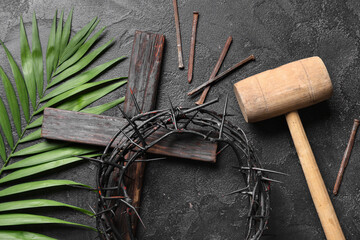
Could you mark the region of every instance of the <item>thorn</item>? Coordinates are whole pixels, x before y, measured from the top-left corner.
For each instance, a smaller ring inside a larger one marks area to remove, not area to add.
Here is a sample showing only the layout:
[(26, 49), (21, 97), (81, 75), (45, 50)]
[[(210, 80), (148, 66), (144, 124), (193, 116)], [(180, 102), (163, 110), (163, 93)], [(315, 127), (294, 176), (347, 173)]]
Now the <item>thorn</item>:
[(120, 199), (120, 200), (133, 210), (137, 216), (144, 228), (146, 229), (145, 225), (136, 209), (134, 209), (136, 208), (122, 199)]
[(94, 214), (95, 216), (96, 212), (93, 208), (92, 208), (90, 204), (88, 204), (89, 207)]
[(157, 158), (145, 159), (140, 159), (134, 161), (136, 162), (147, 162), (154, 161), (165, 160), (168, 158), (162, 157), (161, 158)]
[(226, 115), (226, 113), (228, 102), (228, 95), (227, 93), (224, 107), (223, 114), (221, 124), (219, 134), (219, 139), (221, 139), (223, 131), (224, 123)]
[(82, 156), (74, 155), (74, 157), (76, 157), (81, 158), (86, 160), (98, 162), (103, 164), (107, 164), (118, 168), (121, 169), (123, 168), (123, 166), (118, 164), (106, 161), (103, 161), (98, 159)]
[(171, 110), (172, 119), (175, 129), (178, 130), (177, 122), (176, 121), (176, 117), (174, 111), (174, 109), (170, 98), (168, 95), (169, 102), (171, 107), (170, 111)]
[(248, 186), (244, 187), (244, 188), (233, 191), (222, 196), (227, 196), (237, 193), (250, 193), (248, 192), (244, 192), (244, 190), (249, 189), (249, 186)]
[(210, 130), (205, 136), (204, 139), (207, 139), (213, 131), (214, 130)]
[(132, 91), (131, 87), (129, 87), (132, 100), (134, 103), (135, 107), (139, 114), (143, 113), (142, 112), (133, 93), (133, 89)]
[(192, 112), (196, 110), (201, 109), (216, 102), (218, 102), (219, 99), (217, 98), (215, 99), (214, 99), (201, 105), (196, 106), (187, 110), (182, 113), (185, 114)]
[(228, 147), (231, 145), (227, 144), (225, 146), (216, 153), (216, 155), (218, 155), (222, 152)]
[(89, 157), (82, 156), (74, 155), (74, 157), (83, 158), (81, 159), (87, 160), (94, 161), (102, 163), (104, 163), (104, 161), (97, 159)]
[(114, 215), (113, 208), (117, 207), (117, 205), (114, 205), (113, 207), (106, 209), (95, 214), (96, 216), (100, 216), (100, 215), (109, 211), (111, 211)]
[(276, 180), (265, 177), (263, 177), (262, 175), (261, 180), (273, 182), (279, 183), (283, 183), (283, 182)]
[(169, 129), (168, 128), (165, 122), (161, 119), (160, 118), (160, 122), (165, 129)]
[[(130, 125), (131, 126), (132, 126), (135, 131), (135, 132), (144, 146), (146, 146), (146, 143), (142, 135), (139, 131), (135, 123), (132, 121), (130, 119), (124, 111), (119, 107), (120, 110), (122, 114), (128, 122)], [(140, 149), (144, 150), (145, 149), (140, 147)], [(123, 132), (124, 136), (126, 134), (121, 130)]]
[[(277, 174), (288, 176), (291, 176), (288, 174), (272, 170), (265, 169), (261, 168), (253, 167), (251, 169), (259, 171), (267, 172)], [(235, 168), (243, 170), (249, 170), (249, 167), (234, 167), (236, 166), (232, 167)]]
[(135, 142), (128, 136), (127, 135), (122, 129), (120, 129), (121, 133), (133, 144), (137, 147), (142, 150), (144, 150), (146, 149)]
[(188, 123), (189, 125), (194, 118), (195, 118), (198, 113), (198, 111), (196, 111), (194, 115), (187, 120), (188, 121), (184, 123), (183, 128), (185, 129), (188, 125)]
[(110, 237), (108, 235), (109, 232), (113, 230), (110, 228), (109, 228), (105, 230), (107, 234), (104, 234), (104, 235), (106, 238), (106, 240), (110, 240)]
[(113, 210), (112, 208), (111, 210), (110, 210), (114, 217), (116, 217), (116, 215), (114, 211)]

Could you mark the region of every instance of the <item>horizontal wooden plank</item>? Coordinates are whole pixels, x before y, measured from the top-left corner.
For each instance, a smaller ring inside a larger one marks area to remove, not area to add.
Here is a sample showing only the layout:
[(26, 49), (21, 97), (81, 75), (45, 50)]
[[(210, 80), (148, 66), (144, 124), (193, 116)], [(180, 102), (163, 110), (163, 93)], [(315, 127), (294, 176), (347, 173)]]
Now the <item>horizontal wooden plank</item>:
[[(52, 108), (45, 108), (41, 136), (47, 139), (66, 141), (70, 142), (102, 146), (106, 146), (117, 131), (127, 123), (126, 119), (121, 118), (84, 113), (63, 110)], [(152, 147), (147, 151), (150, 153), (173, 157), (183, 158), (208, 162), (216, 162), (216, 154), (217, 144), (206, 141), (199, 137), (190, 136), (189, 134), (177, 134), (170, 136)], [(159, 130), (147, 138), (146, 142), (151, 142), (163, 135), (167, 130)], [(120, 141), (115, 139), (114, 145)]]

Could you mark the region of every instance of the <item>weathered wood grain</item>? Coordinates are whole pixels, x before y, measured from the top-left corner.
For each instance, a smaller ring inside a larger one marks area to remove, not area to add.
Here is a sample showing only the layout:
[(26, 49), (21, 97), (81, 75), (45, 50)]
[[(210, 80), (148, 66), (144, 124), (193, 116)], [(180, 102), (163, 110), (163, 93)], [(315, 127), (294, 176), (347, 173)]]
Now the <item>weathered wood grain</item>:
[[(156, 104), (157, 88), (159, 84), (160, 78), (163, 51), (165, 42), (165, 37), (160, 34), (147, 33), (139, 31), (136, 31), (134, 39), (129, 69), (128, 80), (126, 95), (124, 106), (124, 110), (126, 114), (132, 117), (137, 113), (134, 103), (131, 99), (131, 94), (133, 94), (139, 106), (140, 110), (146, 112), (154, 109)], [(127, 174), (129, 177), (126, 183), (129, 195), (133, 201), (133, 206), (138, 209), (140, 207), (141, 193), (145, 169), (145, 162), (139, 162), (134, 164), (128, 169)], [(124, 223), (127, 222), (125, 218), (126, 214), (122, 214), (123, 210), (115, 213), (121, 216), (118, 223), (118, 224), (122, 232), (126, 232), (127, 229)], [(135, 236), (138, 220), (135, 214), (132, 214), (131, 219), (133, 223), (132, 227), (133, 233)], [(131, 239), (129, 232), (127, 232), (123, 237), (127, 240)]]
[(145, 112), (155, 109), (156, 103), (157, 90), (159, 83), (163, 50), (165, 39), (163, 35), (142, 32), (140, 31), (136, 31), (133, 46), (129, 69), (128, 80), (125, 102), (124, 103), (124, 110), (127, 115), (131, 117), (137, 114), (137, 111), (131, 97), (131, 89), (135, 97), (141, 110)]
[[(44, 111), (44, 116), (41, 134), (43, 138), (57, 140), (86, 144), (101, 146), (106, 146), (116, 132), (121, 128), (127, 124), (126, 120), (122, 118), (92, 114), (63, 110), (52, 108), (46, 108)], [(208, 162), (216, 162), (216, 144), (204, 141), (199, 137), (190, 136), (186, 134), (180, 134), (178, 135), (173, 135), (161, 141), (148, 150), (149, 153), (158, 154), (166, 156), (190, 159)], [(145, 140), (148, 144), (166, 133), (166, 130), (160, 129)], [(121, 139), (115, 139), (114, 147)]]

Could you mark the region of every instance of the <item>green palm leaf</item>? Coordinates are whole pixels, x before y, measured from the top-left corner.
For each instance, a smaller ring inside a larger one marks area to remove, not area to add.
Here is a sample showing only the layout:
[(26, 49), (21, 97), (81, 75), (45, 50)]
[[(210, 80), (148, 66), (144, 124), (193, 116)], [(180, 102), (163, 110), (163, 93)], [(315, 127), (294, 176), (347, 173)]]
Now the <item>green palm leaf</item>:
[[(89, 49), (95, 42), (106, 28), (107, 27), (104, 27), (100, 30), (90, 39), (84, 44), (80, 47), (78, 51), (69, 59), (60, 65), (59, 67), (54, 74), (55, 75), (59, 74), (60, 73), (66, 69), (71, 66), (79, 60)], [(52, 80), (57, 82), (59, 82), (55, 80), (57, 79)]]
[(91, 34), (91, 32), (94, 28), (93, 29), (94, 24), (96, 26), (98, 22), (97, 19), (97, 17), (95, 17), (84, 27), (78, 32), (75, 35), (70, 41), (68, 45), (66, 47), (61, 55), (59, 62), (59, 66), (61, 64), (74, 54), (73, 53), (77, 51), (81, 45), (86, 39), (85, 38), (90, 31)]
[(0, 226), (16, 226), (20, 225), (41, 224), (65, 224), (83, 227), (86, 228), (96, 231), (97, 230), (93, 228), (85, 225), (66, 221), (54, 218), (30, 214), (1, 214), (0, 217)]
[(44, 78), (43, 73), (43, 60), (41, 44), (40, 42), (38, 29), (36, 17), (35, 13), (33, 14), (32, 27), (32, 50), (33, 70), (35, 79), (38, 93), (40, 98), (42, 97), (43, 91)]
[[(49, 86), (50, 87), (57, 84), (62, 81), (74, 74), (78, 72), (87, 66), (113, 42), (113, 39), (108, 42), (102, 46), (92, 52), (85, 57), (81, 59), (78, 63), (70, 67), (61, 73), (53, 79)], [(82, 50), (80, 48), (78, 52)]]
[(0, 156), (5, 163), (7, 157), (6, 155), (5, 146), (5, 145), (2, 137), (0, 133)]
[(70, 35), (71, 29), (71, 25), (73, 12), (73, 8), (72, 8), (67, 19), (63, 29), (61, 40), (60, 47), (60, 53), (62, 53), (66, 46), (67, 46)]
[(11, 112), (15, 127), (17, 131), (18, 136), (22, 135), (21, 134), (21, 123), (20, 110), (14, 89), (11, 83), (1, 66), (0, 67), (0, 76), (2, 80), (7, 98), (9, 106)]
[(47, 207), (67, 207), (78, 211), (90, 216), (91, 216), (95, 215), (93, 213), (87, 210), (67, 204), (52, 200), (44, 199), (29, 199), (31, 200), (27, 200), (13, 201), (4, 203), (0, 203), (0, 212), (9, 211), (16, 211), (22, 209), (36, 208)]
[[(64, 11), (57, 22), (57, 10), (53, 19), (46, 49), (46, 58), (42, 59), (42, 50), (35, 12), (32, 19), (32, 51), (31, 51), (23, 20), (20, 18), (20, 39), (21, 71), (7, 47), (0, 41), (4, 49), (12, 71), (12, 76), (15, 81), (15, 86), (10, 82), (11, 76), (6, 74), (0, 65), (0, 75), (5, 91), (9, 112), (0, 97), (0, 157), (5, 161), (0, 170), (0, 184), (6, 184), (10, 187), (0, 190), (0, 197), (10, 198), (16, 194), (16, 201), (1, 201), (0, 206), (0, 239), (53, 239), (40, 234), (23, 231), (8, 231), (5, 226), (19, 226), (27, 224), (50, 224), (54, 223), (67, 224), (91, 228), (87, 226), (58, 219), (35, 215), (20, 213), (24, 209), (31, 209), (41, 207), (67, 207), (91, 215), (89, 211), (68, 204), (46, 199), (35, 199), (21, 200), (21, 194), (37, 190), (65, 186), (75, 186), (93, 189), (89, 186), (69, 180), (51, 180), (35, 181), (37, 176), (82, 160), (79, 156), (85, 155), (92, 157), (98, 156), (98, 149), (94, 147), (74, 145), (55, 141), (42, 141), (17, 149), (22, 143), (41, 139), (42, 112), (45, 107), (57, 107), (63, 109), (99, 114), (112, 108), (123, 102), (124, 98), (119, 99), (90, 108), (85, 108), (125, 84), (125, 77), (89, 82), (109, 68), (124, 59), (124, 56), (114, 59), (95, 67), (89, 65), (112, 45), (113, 39), (90, 52), (89, 49), (93, 47), (106, 27), (104, 27), (90, 37), (99, 22), (98, 18), (93, 19), (70, 39), (73, 10), (71, 10), (63, 26)], [(44, 86), (44, 73), (43, 62), (46, 66), (46, 77), (47, 87)], [(21, 118), (25, 118), (27, 126), (21, 127)], [(15, 156), (24, 158), (13, 163), (12, 160)], [(18, 137), (14, 139), (12, 133), (16, 130)], [(30, 101), (33, 108), (32, 115), (30, 115)], [(16, 210), (16, 214), (4, 213)], [(52, 88), (47, 95), (43, 96), (48, 89)], [(7, 155), (6, 147), (12, 150)], [(7, 175), (2, 175), (3, 171), (8, 171)], [(81, 72), (84, 68), (89, 68), (85, 71)], [(14, 181), (21, 183), (14, 185)], [(36, 119), (35, 114), (40, 115)], [(31, 133), (28, 129), (34, 129)], [(19, 105), (22, 109), (21, 113)]]
[[(84, 84), (74, 88), (70, 89), (70, 90), (59, 95), (58, 95), (50, 100), (35, 112), (34, 114), (37, 114), (41, 112), (47, 107), (53, 106), (54, 105), (69, 98), (70, 97), (75, 95), (81, 92), (94, 87), (111, 82), (118, 80), (119, 80), (119, 78), (115, 78), (113, 79), (104, 80), (100, 81), (91, 83)], [(126, 81), (122, 81), (120, 82), (122, 85), (126, 83)]]
[(119, 62), (124, 59), (126, 58), (124, 57), (120, 57), (100, 65), (94, 68), (84, 72), (72, 78), (61, 85), (52, 91), (44, 97), (43, 97), (41, 101), (46, 101), (73, 88), (81, 85), (86, 83), (90, 81), (98, 75), (115, 64)]
[[(126, 83), (126, 81), (119, 81), (121, 82), (114, 83), (110, 85), (100, 88), (90, 92), (84, 93), (79, 96), (77, 95), (56, 107), (60, 109), (67, 110), (78, 111), (89, 105), (104, 96), (120, 87)], [(113, 101), (109, 103), (106, 103), (100, 106), (92, 107), (99, 110), (95, 110), (96, 114), (100, 114), (110, 109), (123, 102), (124, 102), (125, 98), (123, 97)], [(43, 118), (42, 116), (37, 119), (27, 126), (27, 129), (35, 128), (41, 126)], [(127, 77), (121, 77), (120, 79), (124, 79)], [(89, 109), (85, 109), (84, 112), (86, 111)]]
[(59, 142), (53, 142), (45, 141), (40, 143), (39, 143), (26, 148), (20, 150), (15, 152), (16, 153), (11, 154), (11, 157), (16, 157), (28, 155), (31, 155), (48, 151), (53, 150), (58, 148), (67, 146), (68, 145), (67, 143)]
[(71, 52), (67, 54), (70, 56), (65, 56), (65, 58), (66, 60), (74, 54), (84, 43), (92, 33), (100, 21), (100, 20), (97, 19), (95, 22), (86, 33), (84, 37), (76, 44), (72, 51), (69, 51)]
[(62, 35), (62, 28), (64, 12), (62, 10), (59, 21), (58, 22), (55, 38), (55, 50), (53, 66), (53, 72), (56, 69), (58, 62), (60, 51), (60, 47)]
[(56, 39), (56, 25), (57, 11), (56, 9), (52, 24), (50, 34), (48, 41), (47, 49), (46, 54), (46, 71), (47, 81), (48, 83), (51, 81), (51, 77), (53, 70), (54, 63), (55, 57), (56, 45), (55, 47)]
[(22, 231), (3, 230), (0, 230), (0, 239), (13, 240), (30, 240), (28, 239), (35, 240), (56, 240), (56, 239), (40, 234), (30, 232)]
[(6, 53), (15, 81), (21, 106), (23, 110), (26, 121), (28, 122), (30, 118), (29, 101), (27, 88), (25, 82), (17, 64), (16, 63), (11, 54), (7, 48), (1, 40), (0, 41), (0, 42), (4, 49)]
[(25, 81), (33, 108), (36, 108), (36, 95), (37, 93), (36, 88), (36, 84), (33, 70), (33, 66), (32, 57), (30, 49), (28, 42), (26, 33), (22, 18), (21, 16), (20, 21), (20, 45), (21, 59), (21, 63)]
[(13, 148), (14, 144), (13, 138), (12, 134), (10, 121), (8, 116), (7, 111), (3, 102), (1, 98), (0, 99), (0, 125), (4, 133), (6, 139), (11, 148)]
[(28, 182), (20, 184), (19, 184), (12, 186), (0, 191), (0, 197), (5, 197), (17, 194), (19, 194), (31, 191), (56, 187), (65, 186), (78, 186), (86, 188), (92, 189), (91, 187), (83, 184), (68, 180), (45, 180), (43, 181)]
[(27, 124), (26, 130), (32, 129), (33, 128), (40, 127), (42, 124), (43, 117), (41, 117), (43, 116), (39, 117), (35, 120), (33, 120), (28, 126)]
[(84, 184), (83, 184), (68, 180), (43, 180), (45, 181), (40, 181), (23, 183), (12, 186), (0, 191), (0, 197), (5, 197), (17, 194), (33, 191), (43, 189), (56, 187), (71, 186), (78, 186), (91, 189), (91, 187)]
[[(110, 85), (107, 85), (95, 91), (88, 92), (79, 96), (80, 97), (76, 96), (74, 98), (70, 99), (57, 107), (57, 108), (65, 110), (79, 111), (87, 106), (101, 98), (109, 93), (122, 86), (127, 82), (125, 81), (120, 81), (114, 83)], [(125, 101), (123, 99), (121, 102)], [(122, 78), (117, 78), (120, 79), (124, 79)], [(86, 85), (85, 83), (84, 86)]]
[(19, 140), (19, 143), (23, 143), (36, 140), (41, 138), (41, 129), (37, 129), (37, 130), (27, 135)]
[[(11, 181), (17, 180), (30, 176), (34, 175), (51, 170), (73, 163), (84, 160), (82, 159), (84, 158), (74, 157), (70, 157), (72, 158), (67, 158), (50, 162), (34, 166), (33, 167), (23, 168), (19, 170), (13, 172), (0, 179), (0, 184), (5, 183)], [(98, 154), (93, 154), (89, 155), (84, 155), (84, 157), (92, 157), (100, 155)]]
[(77, 155), (81, 155), (91, 153), (99, 150), (95, 148), (88, 146), (72, 146), (70, 147), (66, 147), (59, 149), (54, 150), (43, 153), (28, 157), (15, 163), (14, 163), (3, 168), (4, 170), (8, 170), (27, 167), (41, 164), (64, 158), (66, 158)]
[(125, 98), (126, 97), (122, 97), (122, 98), (115, 100), (111, 102), (107, 103), (97, 106), (90, 108), (85, 109), (79, 112), (91, 113), (92, 114), (100, 114), (120, 104), (124, 102)]

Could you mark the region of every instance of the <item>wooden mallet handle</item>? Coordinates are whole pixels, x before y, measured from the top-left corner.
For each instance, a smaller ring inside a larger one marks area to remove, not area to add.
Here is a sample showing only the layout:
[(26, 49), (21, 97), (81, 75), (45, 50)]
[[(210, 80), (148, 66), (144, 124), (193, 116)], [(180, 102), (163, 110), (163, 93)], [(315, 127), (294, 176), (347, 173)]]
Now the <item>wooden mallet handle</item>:
[(313, 153), (305, 132), (300, 118), (296, 110), (285, 115), (288, 126), (297, 152), (311, 195), (325, 234), (328, 240), (340, 240), (345, 238), (338, 220), (334, 209), (330, 199), (325, 185), (318, 167)]

